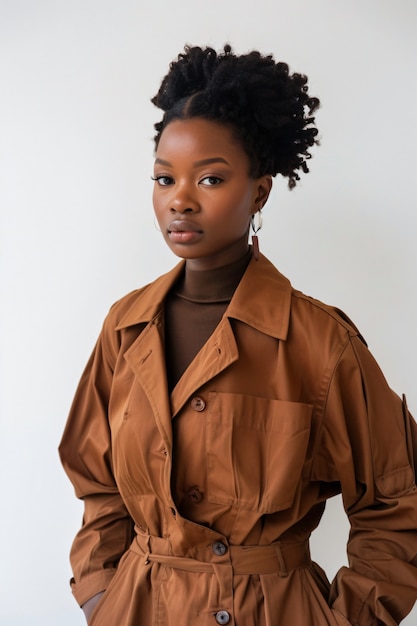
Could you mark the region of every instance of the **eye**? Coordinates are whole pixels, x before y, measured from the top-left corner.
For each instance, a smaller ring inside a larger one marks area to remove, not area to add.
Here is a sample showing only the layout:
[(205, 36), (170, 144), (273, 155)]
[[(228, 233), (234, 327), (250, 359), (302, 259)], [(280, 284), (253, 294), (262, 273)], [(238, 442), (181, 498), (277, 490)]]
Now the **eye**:
[(152, 180), (158, 183), (158, 185), (162, 186), (166, 186), (171, 185), (173, 182), (173, 178), (167, 175), (159, 174), (161, 175), (151, 176)]
[(220, 184), (220, 183), (224, 181), (219, 177), (217, 176), (207, 176), (200, 181), (202, 185), (203, 184), (208, 186), (212, 186)]

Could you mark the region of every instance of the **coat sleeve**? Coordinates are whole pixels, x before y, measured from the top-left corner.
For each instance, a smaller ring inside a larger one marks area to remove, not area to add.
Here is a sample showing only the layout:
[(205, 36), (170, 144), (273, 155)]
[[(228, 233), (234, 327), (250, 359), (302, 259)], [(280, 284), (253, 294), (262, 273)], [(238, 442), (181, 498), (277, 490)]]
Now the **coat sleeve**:
[(415, 483), (416, 425), (405, 404), (389, 387), (381, 371), (363, 342), (357, 337), (351, 336), (334, 371), (329, 385), (316, 471), (317, 478), (340, 481), (344, 506), (350, 522), (350, 531), (347, 549), (349, 567), (343, 567), (337, 574), (331, 586), (330, 603), (341, 624), (345, 624), (344, 617), (354, 626), (395, 626), (410, 611), (417, 597), (417, 491)]
[(82, 526), (73, 543), (70, 557), (73, 574), (71, 581), (73, 593), (78, 603), (82, 605), (95, 594), (106, 589), (117, 568), (118, 562), (131, 543), (133, 528), (133, 523), (119, 493), (112, 471), (112, 459), (111, 440), (108, 419), (108, 406), (113, 376), (114, 363), (116, 358), (113, 333), (106, 330), (106, 321), (103, 330), (81, 378), (70, 412), (59, 449), (62, 464), (75, 489), (76, 496), (84, 501), (84, 514)]

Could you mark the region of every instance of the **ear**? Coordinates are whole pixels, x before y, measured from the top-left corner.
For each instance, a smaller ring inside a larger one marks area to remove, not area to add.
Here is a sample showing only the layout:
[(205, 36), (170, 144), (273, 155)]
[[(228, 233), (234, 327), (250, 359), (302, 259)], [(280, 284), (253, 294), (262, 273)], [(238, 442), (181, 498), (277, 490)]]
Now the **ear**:
[(255, 185), (254, 186), (255, 192), (253, 214), (257, 213), (257, 212), (263, 208), (267, 201), (272, 188), (272, 176), (268, 174), (258, 178), (254, 180)]

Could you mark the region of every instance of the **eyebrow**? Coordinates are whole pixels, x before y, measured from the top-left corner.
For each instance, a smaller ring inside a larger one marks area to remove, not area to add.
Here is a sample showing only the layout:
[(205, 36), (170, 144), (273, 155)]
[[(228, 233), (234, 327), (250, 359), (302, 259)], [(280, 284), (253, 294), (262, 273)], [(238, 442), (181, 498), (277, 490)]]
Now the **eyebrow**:
[[(228, 161), (221, 157), (213, 157), (209, 158), (203, 159), (193, 162), (193, 167), (198, 167), (214, 163), (223, 163), (229, 165)], [(172, 167), (172, 163), (166, 160), (157, 157), (155, 160), (155, 164), (158, 164), (170, 167)]]

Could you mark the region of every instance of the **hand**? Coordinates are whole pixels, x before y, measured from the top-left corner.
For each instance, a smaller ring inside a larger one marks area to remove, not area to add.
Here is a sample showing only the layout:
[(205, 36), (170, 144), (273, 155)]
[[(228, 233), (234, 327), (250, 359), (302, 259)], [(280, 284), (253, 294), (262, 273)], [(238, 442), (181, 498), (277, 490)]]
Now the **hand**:
[(101, 592), (95, 595), (82, 605), (81, 609), (82, 608), (86, 617), (87, 623), (88, 624), (89, 624), (89, 620), (96, 606), (100, 600), (104, 593), (105, 592)]

